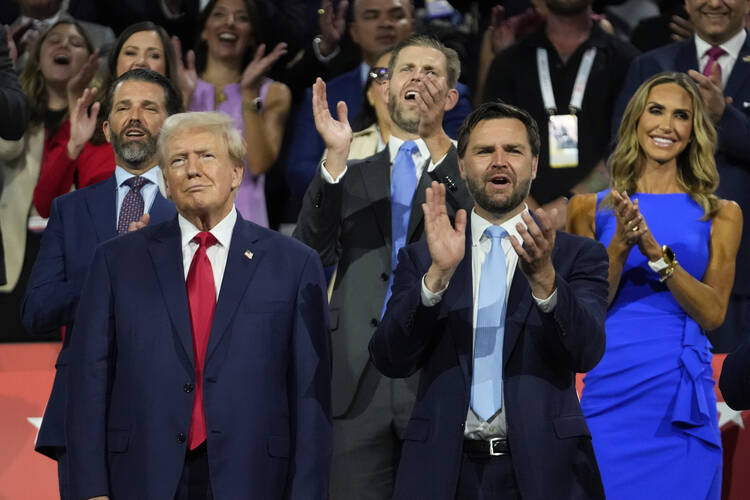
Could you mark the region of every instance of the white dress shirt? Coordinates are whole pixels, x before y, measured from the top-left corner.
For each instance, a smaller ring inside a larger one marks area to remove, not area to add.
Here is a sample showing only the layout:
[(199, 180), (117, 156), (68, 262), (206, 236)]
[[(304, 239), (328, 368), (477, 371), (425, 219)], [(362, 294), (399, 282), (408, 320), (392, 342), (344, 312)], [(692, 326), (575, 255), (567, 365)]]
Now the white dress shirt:
[[(217, 301), (220, 292), (233, 230), (237, 219), (236, 209), (233, 208), (228, 215), (212, 228), (209, 232), (217, 239), (217, 243), (207, 248), (206, 253), (211, 264), (215, 287)], [(183, 256), (183, 264), (184, 276), (186, 281), (192, 260), (198, 248), (198, 244), (191, 240), (201, 231), (179, 213), (178, 220), (181, 236), (181, 245)]]
[[(144, 201), (144, 213), (149, 213), (155, 199), (161, 179), (159, 166), (155, 166), (140, 176), (150, 181), (141, 187), (140, 193)], [(122, 205), (125, 197), (131, 188), (123, 183), (136, 175), (129, 172), (122, 167), (118, 165), (114, 171), (117, 189), (116, 204), (116, 219), (115, 228), (119, 223), (119, 218)]]
[[(721, 67), (722, 77), (722, 88), (725, 87), (732, 70), (747, 36), (744, 28), (735, 35), (724, 43), (719, 46), (726, 51), (726, 54), (718, 58), (717, 61)], [(712, 45), (705, 41), (695, 33), (694, 38), (700, 71), (704, 70), (709, 58), (707, 52), (712, 46)]]
[[(470, 218), (472, 241), (472, 278), (473, 308), (472, 329), (473, 341), (476, 336), (476, 326), (479, 285), (482, 266), (491, 249), (492, 241), (483, 231), (492, 224), (472, 210)], [(467, 439), (489, 439), (493, 437), (507, 437), (507, 425), (505, 419), (505, 401), (502, 409), (486, 422), (469, 407), (464, 433)], [(506, 293), (505, 300), (506, 306), (518, 261), (518, 255), (513, 249), (509, 237), (514, 236), (520, 243), (522, 240), (516, 228), (517, 223), (527, 226), (522, 218), (522, 213), (529, 211), (525, 210), (500, 225), (509, 235), (500, 240), (506, 261)], [(422, 278), (422, 304), (428, 307), (439, 304), (447, 287), (436, 293), (430, 292)], [(555, 309), (557, 296), (555, 291), (546, 299), (533, 298), (542, 311), (548, 313)]]
[[(425, 164), (429, 161), (427, 165), (427, 172), (432, 172), (445, 158), (446, 154), (436, 163), (432, 162), (429, 150), (423, 139), (419, 138), (414, 140), (418, 148), (412, 155), (416, 169), (417, 184), (423, 173)], [(391, 135), (388, 141), (391, 171), (393, 167), (393, 162), (401, 145), (406, 141)], [(321, 174), (325, 182), (332, 184), (338, 183), (348, 170), (348, 165), (343, 171), (335, 180), (325, 167), (325, 161), (322, 162)]]

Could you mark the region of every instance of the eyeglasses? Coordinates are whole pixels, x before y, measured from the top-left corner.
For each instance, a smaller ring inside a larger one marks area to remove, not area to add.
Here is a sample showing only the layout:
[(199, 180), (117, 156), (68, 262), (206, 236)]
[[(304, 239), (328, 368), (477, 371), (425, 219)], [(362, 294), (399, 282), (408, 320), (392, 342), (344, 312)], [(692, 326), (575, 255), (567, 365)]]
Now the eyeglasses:
[(371, 81), (375, 81), (377, 83), (382, 83), (389, 79), (388, 68), (384, 67), (372, 67), (368, 73), (368, 77)]

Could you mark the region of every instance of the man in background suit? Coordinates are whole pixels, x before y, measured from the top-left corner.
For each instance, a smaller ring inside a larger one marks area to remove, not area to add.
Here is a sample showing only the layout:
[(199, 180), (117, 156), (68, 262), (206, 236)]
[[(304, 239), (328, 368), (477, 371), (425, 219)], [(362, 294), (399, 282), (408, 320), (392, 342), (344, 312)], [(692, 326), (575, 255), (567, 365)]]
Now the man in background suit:
[(750, 341), (746, 341), (733, 352), (727, 355), (724, 361), (719, 382), (719, 387), (725, 402), (732, 408), (736, 410), (745, 410), (750, 409)]
[(475, 203), (468, 225), (464, 210), (455, 215), (455, 230), (446, 214), (445, 187), (435, 182), (427, 191), (424, 207), (426, 240), (402, 249), (387, 312), (370, 343), (372, 362), (388, 377), (406, 377), (421, 369), (418, 395), (407, 431), (393, 499), (467, 500), (492, 498), (533, 500), (605, 498), (589, 432), (575, 390), (575, 372), (586, 372), (596, 365), (604, 353), (608, 260), (605, 249), (599, 242), (555, 231), (553, 214), (538, 208), (533, 217), (524, 203), (537, 172), (540, 143), (538, 127), (528, 112), (500, 102), (484, 103), (467, 118), (458, 137), (459, 167)]
[[(137, 69), (125, 73), (114, 82), (105, 101), (108, 119), (104, 124), (105, 135), (114, 148), (117, 166), (113, 175), (107, 180), (57, 198), (52, 203), (51, 215), (42, 239), (39, 254), (33, 268), (22, 306), (22, 322), (29, 333), (40, 335), (64, 326), (66, 333), (56, 365), (57, 371), (35, 447), (37, 451), (58, 461), (58, 471), (61, 499), (69, 498), (64, 426), (71, 333), (83, 283), (97, 245), (133, 227), (145, 225), (148, 221), (161, 222), (174, 217), (174, 205), (159, 193), (156, 142), (162, 125), (166, 117), (181, 110), (181, 95), (164, 76), (147, 70)], [(76, 104), (73, 113), (78, 113), (77, 123), (82, 127), (95, 128), (99, 104), (92, 105), (94, 94), (88, 89)], [(144, 185), (128, 187), (137, 179), (143, 179)]]
[(388, 148), (361, 161), (346, 162), (352, 133), (348, 123), (345, 103), (338, 102), (339, 120), (332, 119), (326, 99), (326, 86), (320, 79), (315, 83), (313, 103), (317, 129), (325, 140), (329, 153), (307, 191), (294, 236), (318, 251), (325, 266), (338, 265), (330, 306), (334, 366), (333, 375), (334, 452), (331, 483), (332, 498), (356, 499), (390, 499), (403, 430), (413, 402), (413, 391), (404, 382), (394, 383), (385, 379), (368, 363), (367, 344), (382, 315), (398, 249), (406, 243), (419, 240), (423, 234), (423, 220), (420, 208), (425, 189), (434, 179), (449, 185), (449, 213), (470, 205), (469, 195), (459, 178), (455, 149), (442, 127), (443, 114), (455, 105), (458, 97), (455, 86), (460, 70), (457, 54), (431, 38), (415, 35), (395, 48), (391, 59), (388, 98), (392, 127)]
[[(330, 80), (326, 87), (331, 114), (334, 114), (337, 103), (342, 100), (347, 104), (349, 115), (353, 118), (360, 112), (364, 98), (363, 92), (370, 67), (374, 66), (382, 54), (390, 50), (415, 33), (414, 7), (411, 0), (351, 0), (353, 15), (349, 28), (353, 41), (361, 48), (362, 60), (357, 67)], [(307, 88), (304, 99), (294, 123), (286, 168), (287, 181), (293, 194), (299, 198), (305, 191), (317, 172), (317, 167), (325, 148), (324, 139), (315, 131), (311, 91)], [(467, 86), (457, 82), (454, 86), (458, 93), (457, 103), (443, 114), (443, 128), (450, 137), (454, 137), (462, 121), (471, 110), (470, 98)]]
[(295, 240), (241, 219), (234, 208), (234, 197), (242, 179), (245, 145), (231, 118), (220, 112), (176, 114), (165, 121), (159, 136), (160, 165), (169, 197), (175, 202), (179, 216), (167, 222), (148, 226), (99, 245), (81, 296), (71, 348), (70, 387), (66, 429), (71, 467), (71, 487), (74, 497), (161, 500), (252, 498), (326, 500), (331, 444), (330, 399), (330, 350), (324, 276), (318, 255)]
[[(706, 0), (685, 0), (685, 6), (696, 33), (691, 38), (656, 49), (635, 59), (630, 68), (613, 115), (614, 138), (627, 103), (641, 83), (656, 74), (665, 71), (687, 72), (696, 82), (719, 134), (716, 162), (721, 179), (716, 193), (720, 197), (736, 201), (742, 209), (745, 220), (750, 216), (750, 105), (750, 45), (745, 28), (745, 17), (750, 9), (748, 0), (725, 0), (721, 2), (710, 2)], [(707, 333), (716, 353), (730, 352), (741, 343), (750, 338), (750, 227), (745, 225), (738, 255), (735, 281), (724, 324), (718, 329)]]

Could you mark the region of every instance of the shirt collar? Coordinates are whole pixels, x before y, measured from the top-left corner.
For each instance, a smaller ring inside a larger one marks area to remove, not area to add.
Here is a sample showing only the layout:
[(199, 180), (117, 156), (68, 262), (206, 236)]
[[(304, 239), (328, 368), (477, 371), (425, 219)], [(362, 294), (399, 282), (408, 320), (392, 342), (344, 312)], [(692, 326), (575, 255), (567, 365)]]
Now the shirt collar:
[[(389, 138), (388, 142), (388, 146), (390, 155), (390, 160), (392, 164), (397, 154), (400, 147), (405, 141), (401, 139), (396, 137), (392, 134)], [(422, 138), (418, 138), (414, 140), (417, 146), (422, 159), (423, 160), (430, 158), (430, 152)]]
[[(476, 213), (476, 209), (472, 209), (471, 214), (471, 225), (472, 245), (475, 246), (479, 245), (482, 240), (487, 238), (484, 234), (486, 228), (493, 224)], [(500, 225), (508, 234), (516, 237), (519, 242), (521, 239), (516, 226), (519, 223), (526, 227), (526, 224), (522, 218), (523, 213), (528, 213), (528, 208), (524, 203), (524, 210), (512, 218), (507, 220)]]
[[(115, 169), (115, 175), (116, 183), (118, 188), (123, 187), (123, 183), (127, 180), (131, 178), (137, 176), (129, 172), (122, 167), (117, 165)], [(148, 180), (158, 187), (159, 184), (159, 177), (158, 173), (159, 167), (155, 166), (140, 175), (142, 177)]]
[[(210, 229), (210, 233), (215, 237), (221, 246), (228, 248), (231, 241), (232, 234), (237, 218), (237, 214), (236, 209), (232, 209), (226, 217)], [(178, 221), (181, 234), (181, 238), (182, 248), (185, 248), (200, 231), (197, 227), (180, 214), (178, 214)]]
[[(743, 29), (719, 46), (728, 53), (727, 54), (735, 60), (739, 57), (739, 54), (745, 41), (747, 34), (745, 29)], [(712, 45), (701, 38), (695, 33), (694, 38), (698, 60), (706, 55), (706, 51), (710, 49)]]

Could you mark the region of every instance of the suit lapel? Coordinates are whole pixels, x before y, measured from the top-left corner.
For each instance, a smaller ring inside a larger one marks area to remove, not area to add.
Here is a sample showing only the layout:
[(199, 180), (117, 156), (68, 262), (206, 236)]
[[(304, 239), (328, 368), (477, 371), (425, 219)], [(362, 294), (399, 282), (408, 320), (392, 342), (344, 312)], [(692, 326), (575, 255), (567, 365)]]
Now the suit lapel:
[(507, 364), (510, 355), (519, 337), (532, 305), (533, 300), (528, 282), (526, 278), (517, 264), (513, 277), (507, 304), (506, 311), (505, 331), (503, 345), (503, 367)]
[(460, 367), (463, 373), (466, 386), (466, 394), (470, 394), (473, 353), (473, 291), (472, 268), (472, 245), (470, 224), (467, 223), (465, 255), (456, 270), (442, 302), (446, 305), (448, 316), (452, 322), (451, 329)]
[[(389, 149), (387, 146), (384, 150), (378, 153), (362, 164), (358, 170), (362, 176), (363, 186), (371, 206), (375, 212), (375, 216), (376, 222), (382, 233), (387, 247), (391, 248), (392, 243), (391, 226), (390, 199), (390, 156)], [(380, 201), (384, 199), (386, 203)]]
[(175, 215), (176, 211), (173, 203), (162, 196), (160, 192), (157, 191), (156, 196), (150, 210), (150, 224), (160, 223), (168, 220)]
[(90, 190), (86, 199), (87, 208), (94, 226), (98, 241), (102, 242), (117, 236), (116, 227), (117, 216), (116, 211), (116, 191), (117, 187), (114, 175), (102, 183), (91, 186)]
[[(740, 96), (742, 89), (746, 88), (745, 83), (750, 75), (750, 62), (744, 59), (750, 57), (750, 33), (746, 38), (728, 80), (724, 93), (725, 96)], [(738, 102), (734, 105), (742, 109), (743, 104)]]
[[(238, 217), (233, 232), (219, 296), (215, 312), (206, 355), (206, 364), (208, 364), (212, 354), (220, 343), (231, 323), (238, 305), (244, 297), (245, 292), (265, 254), (264, 245), (259, 231), (256, 226)], [(248, 258), (246, 251), (252, 252), (252, 258)]]
[(451, 147), (443, 161), (431, 172), (427, 172), (430, 160), (427, 160), (413, 199), (406, 242), (411, 243), (419, 239), (422, 233), (423, 219), (424, 216), (421, 205), (425, 202), (425, 189), (430, 186), (433, 180), (436, 180), (447, 185), (446, 194), (446, 204), (455, 208), (460, 206), (455, 198), (454, 193), (455, 189), (450, 189), (451, 182), (457, 188), (457, 182), (461, 182), (457, 166), (457, 154), (455, 148)]
[(192, 332), (182, 260), (181, 235), (177, 219), (175, 216), (171, 222), (163, 225), (160, 231), (156, 232), (148, 244), (148, 251), (152, 259), (155, 273), (159, 282), (169, 315), (180, 342), (194, 370), (194, 364)]
[(675, 70), (682, 72), (686, 72), (690, 69), (698, 70), (698, 60), (697, 51), (693, 37), (691, 37), (680, 45), (675, 58)]

